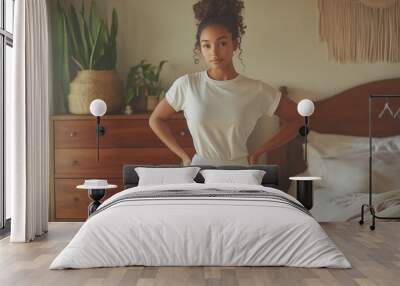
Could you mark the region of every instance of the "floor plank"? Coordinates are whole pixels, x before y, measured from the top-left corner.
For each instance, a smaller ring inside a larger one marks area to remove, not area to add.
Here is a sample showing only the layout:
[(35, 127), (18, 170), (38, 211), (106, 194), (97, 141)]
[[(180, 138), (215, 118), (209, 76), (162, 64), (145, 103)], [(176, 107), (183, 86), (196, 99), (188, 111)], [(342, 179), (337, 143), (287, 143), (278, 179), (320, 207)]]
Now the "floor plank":
[(48, 267), (57, 254), (64, 248), (80, 227), (81, 223), (67, 223), (58, 222), (49, 224), (49, 233), (31, 243), (10, 243), (8, 238), (0, 240), (0, 285), (4, 286), (31, 285), (68, 285), (125, 285), (148, 286), (179, 286), (183, 285), (204, 286), (214, 286), (218, 285), (237, 286), (294, 285), (315, 286), (319, 285), (378, 286), (383, 285), (387, 286), (398, 285), (397, 279), (400, 272), (400, 222), (383, 222), (378, 224), (376, 231), (370, 231), (367, 225), (360, 226), (354, 223), (325, 223), (321, 224), (331, 239), (335, 242), (352, 264), (353, 269), (318, 269), (279, 267), (146, 267), (142, 266), (77, 270), (64, 270), (50, 271)]

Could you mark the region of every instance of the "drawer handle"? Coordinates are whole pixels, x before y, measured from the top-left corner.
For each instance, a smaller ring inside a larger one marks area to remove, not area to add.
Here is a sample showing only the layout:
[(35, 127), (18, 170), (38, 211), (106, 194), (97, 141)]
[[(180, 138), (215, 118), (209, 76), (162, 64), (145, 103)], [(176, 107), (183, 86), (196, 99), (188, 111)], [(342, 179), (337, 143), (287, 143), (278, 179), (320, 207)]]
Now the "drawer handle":
[(73, 201), (75, 202), (79, 202), (79, 198), (78, 197), (74, 197)]
[(186, 135), (187, 134), (183, 131), (181, 131), (180, 133), (180, 137), (181, 135), (182, 137)]
[(73, 166), (75, 166), (79, 165), (79, 161), (77, 160), (73, 160), (72, 163)]
[(70, 137), (76, 137), (77, 133), (77, 132), (74, 131), (70, 133)]

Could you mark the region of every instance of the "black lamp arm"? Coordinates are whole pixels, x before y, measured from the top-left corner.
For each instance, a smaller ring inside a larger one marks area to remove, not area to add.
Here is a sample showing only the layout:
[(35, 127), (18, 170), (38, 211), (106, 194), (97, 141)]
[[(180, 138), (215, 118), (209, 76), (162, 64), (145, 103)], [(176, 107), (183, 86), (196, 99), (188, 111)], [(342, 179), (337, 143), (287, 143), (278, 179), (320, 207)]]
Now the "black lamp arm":
[(304, 117), (305, 123), (303, 127), (302, 125), (299, 129), (299, 134), (304, 137), (304, 136), (308, 135), (308, 134), (310, 130), (308, 126), (309, 124), (309, 117), (307, 116)]
[(96, 137), (97, 155), (97, 162), (99, 162), (99, 137), (105, 135), (105, 131), (106, 131), (105, 127), (101, 126), (100, 123), (100, 116), (96, 116)]
[(106, 131), (105, 127), (100, 125), (100, 116), (97, 116), (96, 119), (96, 135), (98, 134), (100, 136), (104, 136)]
[(305, 137), (305, 150), (304, 159), (307, 166), (307, 145), (308, 141), (307, 140), (307, 136), (310, 130), (308, 126), (309, 124), (309, 117), (307, 116), (304, 117), (305, 122), (304, 126), (300, 127), (299, 132), (301, 136)]

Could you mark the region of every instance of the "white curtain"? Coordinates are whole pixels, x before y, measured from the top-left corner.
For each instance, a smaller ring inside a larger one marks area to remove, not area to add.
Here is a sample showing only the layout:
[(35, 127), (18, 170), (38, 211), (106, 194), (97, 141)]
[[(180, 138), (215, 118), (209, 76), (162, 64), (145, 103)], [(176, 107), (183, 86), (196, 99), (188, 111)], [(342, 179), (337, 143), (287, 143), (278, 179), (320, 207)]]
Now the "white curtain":
[(49, 50), (48, 27), (48, 14), (46, 0), (17, 0), (15, 4), (14, 53), (15, 63), (13, 76), (14, 94), (6, 98), (8, 109), (6, 113), (6, 164), (9, 169), (6, 177), (7, 187), (11, 187), (11, 231), (10, 242), (28, 242), (48, 231), (48, 198), (49, 176), (49, 86)]

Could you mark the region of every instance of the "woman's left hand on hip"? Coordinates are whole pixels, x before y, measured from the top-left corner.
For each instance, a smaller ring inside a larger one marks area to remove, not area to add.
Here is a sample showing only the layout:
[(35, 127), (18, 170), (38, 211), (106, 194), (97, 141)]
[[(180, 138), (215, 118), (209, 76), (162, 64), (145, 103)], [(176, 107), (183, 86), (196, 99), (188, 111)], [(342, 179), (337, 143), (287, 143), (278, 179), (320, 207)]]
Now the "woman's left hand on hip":
[(247, 157), (249, 165), (252, 165), (257, 164), (258, 160), (258, 156), (257, 156), (254, 154), (249, 154), (251, 155), (247, 155), (249, 156)]

